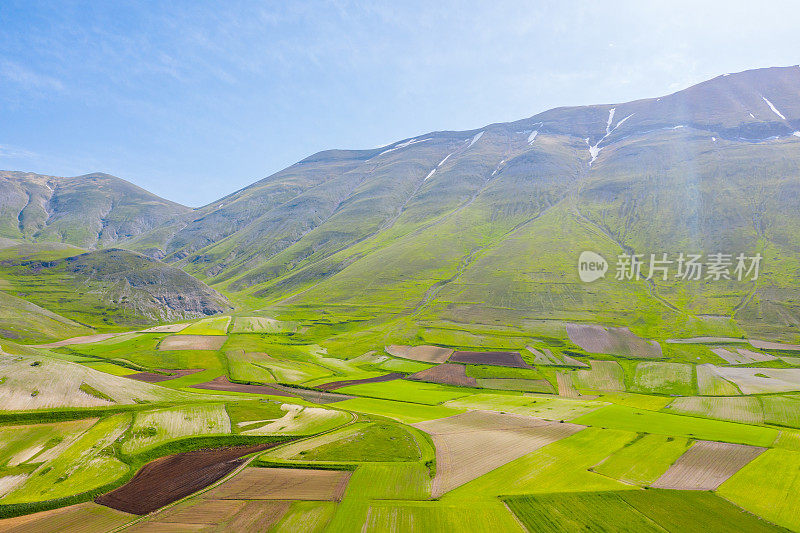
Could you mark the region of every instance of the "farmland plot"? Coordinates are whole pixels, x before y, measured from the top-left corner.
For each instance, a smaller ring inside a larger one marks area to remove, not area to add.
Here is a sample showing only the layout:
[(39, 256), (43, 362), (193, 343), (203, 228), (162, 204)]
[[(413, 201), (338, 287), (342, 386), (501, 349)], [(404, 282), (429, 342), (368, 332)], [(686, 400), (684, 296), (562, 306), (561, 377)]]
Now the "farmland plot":
[(300, 469), (288, 468), (247, 468), (229, 481), (211, 490), (205, 497), (213, 499), (258, 500), (295, 500), (340, 501), (352, 473), (348, 471)]
[(762, 396), (761, 400), (764, 412), (764, 422), (783, 426), (796, 427), (800, 427), (800, 399), (776, 396)]
[(715, 372), (713, 365), (705, 364), (696, 366), (697, 381), (699, 394), (710, 396), (732, 396), (742, 394), (738, 387)]
[(426, 533), (436, 531), (461, 531), (494, 533), (498, 531), (522, 533), (524, 531), (509, 511), (500, 504), (488, 503), (467, 506), (447, 505), (436, 502), (410, 502), (406, 503), (386, 502), (373, 502), (369, 509), (361, 531), (366, 532), (379, 532), (394, 531)]
[(797, 503), (797, 495), (800, 490), (800, 452), (777, 449), (769, 450), (757, 457), (719, 487), (719, 494), (745, 509), (777, 524), (797, 531), (800, 527), (800, 507)]
[(749, 340), (750, 344), (754, 347), (758, 349), (771, 350), (794, 351), (800, 351), (800, 344), (788, 344), (764, 341), (754, 340)]
[(690, 444), (689, 439), (682, 437), (674, 437), (650, 434), (645, 434), (631, 444), (621, 449), (591, 469), (596, 472), (625, 482), (644, 486), (654, 482), (658, 478), (685, 452)]
[(652, 486), (658, 488), (685, 490), (714, 490), (760, 454), (764, 452), (766, 448), (726, 443), (706, 441), (698, 441), (671, 466)]
[(783, 369), (767, 368), (725, 367), (713, 367), (714, 372), (738, 386), (744, 394), (778, 393), (796, 391), (800, 390), (800, 368)]
[(84, 492), (104, 485), (124, 475), (129, 470), (128, 466), (107, 452), (106, 448), (112, 445), (130, 426), (130, 415), (118, 414), (102, 420), (73, 440), (54, 447), (51, 454), (31, 474), (24, 482), (4, 498), (3, 503), (19, 503), (61, 498)]
[(590, 360), (591, 370), (579, 370), (572, 372), (573, 382), (578, 389), (585, 389), (603, 391), (624, 391), (624, 373), (620, 364), (615, 361), (600, 361)]
[(126, 439), (122, 446), (123, 453), (132, 454), (138, 453), (145, 449), (167, 441), (189, 436), (230, 434), (231, 430), (231, 423), (224, 405), (220, 404), (201, 404), (188, 406), (141, 412), (136, 414), (130, 437)]
[(336, 504), (331, 502), (296, 501), (292, 503), (289, 509), (280, 522), (275, 525), (271, 533), (295, 533), (299, 531), (306, 533), (322, 533), (330, 521), (335, 511)]
[(280, 419), (269, 421), (258, 427), (240, 432), (246, 435), (261, 435), (286, 434), (295, 435), (316, 433), (332, 429), (345, 423), (352, 419), (352, 415), (346, 412), (328, 409), (308, 407), (291, 404), (284, 404), (280, 407), (285, 413)]
[(469, 386), (476, 387), (478, 384), (475, 378), (467, 376), (465, 366), (460, 364), (448, 363), (444, 363), (416, 373), (409, 376), (408, 379), (418, 381), (460, 386)]
[(40, 461), (40, 457), (59, 444), (72, 441), (99, 421), (95, 418), (54, 423), (8, 426), (0, 426), (0, 467), (15, 467), (25, 463)]
[(183, 324), (173, 324), (157, 326), (147, 329), (141, 330), (141, 333), (177, 333), (181, 331), (191, 324), (185, 323)]
[(87, 502), (57, 509), (30, 514), (8, 519), (0, 520), (0, 531), (7, 533), (106, 533), (124, 525), (134, 519), (132, 515), (118, 511), (93, 503)]
[(759, 424), (764, 422), (764, 415), (761, 404), (757, 397), (686, 397), (678, 398), (665, 408), (672, 412), (719, 419), (748, 424)]
[(482, 411), (470, 411), (463, 414), (439, 420), (416, 423), (416, 427), (430, 434), (435, 444), (437, 467), (431, 490), (432, 496), (437, 497), (523, 455), (582, 430), (583, 426), (551, 422), (535, 418)]
[(452, 349), (426, 345), (416, 346), (390, 345), (385, 348), (386, 352), (396, 357), (428, 363), (444, 363), (453, 353)]
[(265, 531), (283, 517), (290, 507), (290, 502), (276, 502), (233, 500), (218, 500), (201, 497), (181, 503), (174, 507), (158, 513), (152, 518), (125, 530), (126, 532), (181, 531), (207, 530), (209, 529), (247, 533), (253, 533)]
[(229, 325), (231, 321), (231, 317), (227, 316), (203, 319), (191, 324), (178, 333), (184, 335), (198, 335), (202, 336), (209, 335), (219, 335), (221, 336), (226, 335)]
[(215, 351), (221, 349), (227, 338), (225, 335), (194, 335), (184, 334), (186, 329), (179, 334), (169, 336), (164, 338), (158, 345), (158, 349), (162, 351), (179, 350), (210, 350)]
[(669, 531), (687, 533), (728, 533), (734, 523), (737, 530), (752, 533), (765, 533), (780, 530), (769, 523), (750, 514), (710, 492), (692, 492), (651, 489), (644, 491), (625, 491), (582, 494), (551, 494), (536, 496), (522, 496), (504, 499), (508, 505), (531, 531)]
[(26, 410), (65, 407), (81, 407), (108, 406), (116, 403), (125, 404), (132, 404), (138, 401), (158, 401), (187, 398), (186, 394), (104, 373), (78, 364), (60, 360), (46, 358), (16, 357), (0, 355), (0, 410)]
[(532, 368), (529, 364), (524, 361), (518, 352), (497, 352), (457, 351), (450, 356), (449, 361), (459, 363), (479, 365), (493, 365), (517, 368)]
[(634, 358), (659, 358), (663, 356), (660, 344), (655, 341), (651, 341), (638, 337), (627, 328), (608, 327), (596, 325), (582, 324), (566, 324), (566, 331), (571, 341), (589, 353), (609, 354)]
[(278, 333), (295, 331), (297, 328), (296, 324), (265, 317), (236, 317), (230, 333)]
[(774, 356), (742, 348), (734, 348), (730, 347), (726, 348), (718, 347), (720, 348), (711, 348), (711, 351), (732, 365), (740, 365), (777, 360)]
[(538, 349), (527, 345), (526, 348), (530, 353), (534, 355), (534, 364), (544, 366), (560, 366), (571, 367), (588, 368), (587, 364), (574, 358), (560, 354), (555, 354), (548, 348), (544, 348)]
[(571, 373), (561, 372), (557, 372), (556, 377), (559, 395), (568, 398), (578, 398), (581, 396), (575, 387), (573, 381), (573, 376)]
[(694, 393), (692, 384), (693, 374), (693, 366), (688, 364), (680, 363), (654, 362), (644, 362), (636, 365), (633, 390), (637, 392), (686, 395)]
[(540, 418), (553, 421), (570, 420), (608, 405), (607, 403), (532, 396), (516, 396), (486, 393), (481, 393), (446, 402), (444, 406), (462, 409), (470, 409), (496, 411)]

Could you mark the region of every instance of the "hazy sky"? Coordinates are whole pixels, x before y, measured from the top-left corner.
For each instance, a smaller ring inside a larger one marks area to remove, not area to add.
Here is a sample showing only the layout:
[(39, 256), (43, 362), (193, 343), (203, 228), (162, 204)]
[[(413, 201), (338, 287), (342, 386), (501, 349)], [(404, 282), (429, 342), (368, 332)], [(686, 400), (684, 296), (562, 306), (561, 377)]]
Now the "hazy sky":
[(307, 2), (99, 1), (91, 2), (0, 1), (0, 168), (69, 176), (99, 171), (117, 175), (167, 198), (193, 206), (206, 204), (315, 152), (331, 148), (369, 148), (433, 130), (476, 128), (489, 123), (520, 119), (556, 106), (619, 102), (669, 93), (722, 73), (767, 66), (782, 66), (800, 63), (797, 23), (800, 18), (800, 1), (626, 1), (544, 2), (467, 1)]

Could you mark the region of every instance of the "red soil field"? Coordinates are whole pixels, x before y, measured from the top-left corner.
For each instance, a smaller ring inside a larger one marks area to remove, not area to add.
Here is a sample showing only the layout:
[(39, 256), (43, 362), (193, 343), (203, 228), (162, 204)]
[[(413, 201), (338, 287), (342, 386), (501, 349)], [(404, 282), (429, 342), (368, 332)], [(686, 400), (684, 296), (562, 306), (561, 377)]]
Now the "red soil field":
[(334, 390), (347, 386), (365, 383), (371, 383), (391, 381), (398, 379), (403, 378), (405, 374), (399, 373), (390, 373), (385, 375), (366, 379), (348, 380), (330, 382), (317, 386), (316, 388), (327, 391)]
[(477, 364), (501, 366), (520, 368), (534, 368), (525, 362), (518, 352), (486, 352), (464, 351), (456, 351), (449, 359), (450, 362), (470, 364)]
[(138, 515), (148, 514), (162, 507), (192, 494), (197, 491), (214, 483), (233, 471), (245, 462), (244, 456), (273, 447), (282, 443), (274, 442), (245, 446), (238, 446), (187, 452), (161, 458), (147, 464), (126, 484), (111, 492), (97, 497), (95, 502), (111, 508)]
[(446, 363), (415, 373), (408, 377), (409, 380), (422, 381), (440, 384), (477, 387), (477, 381), (473, 378), (466, 375), (466, 366), (459, 364)]
[(261, 394), (277, 396), (293, 396), (282, 390), (266, 385), (256, 385), (231, 383), (226, 376), (221, 376), (211, 381), (190, 386), (193, 388), (212, 390)]
[(161, 369), (156, 369), (160, 372), (163, 372), (167, 374), (161, 374), (153, 372), (141, 372), (124, 376), (130, 379), (151, 383), (155, 383), (175, 379), (202, 371), (204, 369), (175, 370)]

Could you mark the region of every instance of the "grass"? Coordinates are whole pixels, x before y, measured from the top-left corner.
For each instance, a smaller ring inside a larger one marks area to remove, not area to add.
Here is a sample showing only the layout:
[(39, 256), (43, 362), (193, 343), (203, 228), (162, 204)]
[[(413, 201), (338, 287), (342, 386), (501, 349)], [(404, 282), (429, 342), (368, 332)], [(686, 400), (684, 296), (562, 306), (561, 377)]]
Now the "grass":
[(760, 398), (763, 406), (764, 414), (764, 422), (777, 425), (800, 428), (800, 399), (778, 396), (764, 396)]
[(335, 502), (296, 501), (291, 504), (288, 512), (281, 519), (270, 531), (273, 533), (293, 533), (300, 531), (311, 533), (320, 533), (324, 531), (334, 514), (336, 507)]
[(384, 416), (408, 424), (456, 415), (465, 411), (465, 409), (435, 405), (426, 405), (388, 400), (367, 398), (357, 398), (335, 403), (338, 408), (363, 413)]
[(223, 404), (200, 404), (152, 411), (147, 411), (136, 413), (132, 427), (122, 444), (121, 451), (127, 455), (135, 455), (149, 448), (164, 444), (165, 442), (182, 438), (201, 435), (221, 435), (231, 433), (231, 423)]
[(569, 420), (602, 407), (607, 404), (599, 402), (565, 399), (541, 396), (527, 396), (506, 394), (481, 393), (446, 402), (444, 406), (461, 409), (482, 409), (543, 418), (550, 420)]
[(371, 423), (363, 426), (357, 431), (348, 434), (337, 440), (307, 451), (300, 452), (299, 458), (306, 461), (386, 462), (398, 461), (405, 462), (413, 462), (421, 459), (421, 453), (416, 440), (413, 436), (396, 424), (388, 423)]
[(694, 369), (692, 365), (681, 363), (659, 362), (644, 362), (636, 364), (632, 392), (653, 393), (672, 395), (692, 395), (696, 391), (693, 383)]
[(531, 531), (594, 531), (601, 532), (624, 531), (678, 531), (690, 533), (727, 533), (735, 523), (736, 530), (752, 532), (780, 531), (780, 529), (743, 511), (730, 503), (709, 492), (651, 490), (580, 494), (559, 494), (536, 496), (523, 496), (503, 499), (509, 507)]
[(495, 378), (500, 379), (518, 379), (539, 380), (544, 379), (543, 375), (539, 371), (535, 369), (515, 368), (490, 365), (467, 365), (466, 372), (467, 376), (479, 379), (491, 379)]
[(221, 317), (215, 317), (201, 320), (193, 323), (178, 333), (180, 335), (226, 335), (232, 318), (228, 316), (223, 316)]
[(5, 497), (2, 503), (11, 504), (57, 499), (88, 491), (96, 487), (103, 486), (128, 474), (129, 466), (115, 457), (112, 447), (115, 441), (130, 426), (131, 415), (117, 414), (101, 420), (69, 445), (54, 458), (45, 462), (34, 471), (24, 484)]
[(800, 508), (797, 504), (796, 494), (800, 491), (800, 452), (777, 449), (772, 449), (765, 452), (743, 468), (719, 487), (718, 491), (720, 495), (745, 509), (774, 523), (796, 531), (800, 528)]
[(725, 421), (706, 419), (638, 409), (616, 405), (612, 405), (577, 418), (571, 421), (580, 424), (638, 432), (646, 432), (664, 435), (690, 437), (700, 439), (763, 446), (771, 446), (779, 432), (771, 428), (734, 423)]
[(651, 434), (643, 434), (631, 443), (607, 458), (599, 464), (593, 467), (593, 471), (625, 482), (645, 486), (653, 482), (671, 466), (688, 448), (691, 442), (688, 438), (680, 437), (675, 437)]
[(393, 502), (372, 502), (362, 531), (369, 532), (398, 531), (421, 532), (438, 532), (461, 531), (494, 533), (498, 531), (520, 532), (524, 531), (511, 513), (499, 502), (489, 502), (468, 506), (430, 502), (397, 503)]
[(336, 391), (345, 394), (367, 397), (393, 400), (430, 405), (435, 405), (471, 394), (471, 389), (446, 386), (434, 384), (402, 380), (397, 380), (388, 382), (360, 384), (341, 388)]

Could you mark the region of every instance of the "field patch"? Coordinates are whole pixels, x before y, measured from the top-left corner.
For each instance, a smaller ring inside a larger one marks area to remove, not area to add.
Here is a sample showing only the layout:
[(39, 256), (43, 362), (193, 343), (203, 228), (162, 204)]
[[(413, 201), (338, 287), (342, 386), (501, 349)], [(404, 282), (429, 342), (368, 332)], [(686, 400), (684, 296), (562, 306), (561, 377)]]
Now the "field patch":
[(234, 383), (230, 382), (227, 376), (220, 376), (211, 381), (190, 386), (193, 388), (230, 392), (235, 392), (290, 397), (289, 393), (267, 385), (258, 385)]
[(531, 346), (526, 346), (526, 348), (534, 357), (534, 364), (544, 366), (558, 366), (582, 368), (588, 368), (589, 365), (572, 357), (561, 354), (555, 354), (548, 348), (535, 348)]
[(207, 497), (213, 499), (262, 500), (297, 500), (340, 501), (350, 478), (351, 472), (347, 471), (282, 468), (247, 468), (230, 480), (207, 493)]
[(800, 391), (800, 368), (783, 369), (767, 368), (727, 367), (711, 367), (715, 373), (733, 383), (745, 394), (779, 393), (783, 392)]
[(340, 408), (361, 413), (384, 416), (404, 423), (411, 424), (417, 422), (451, 416), (465, 410), (455, 406), (449, 407), (438, 405), (427, 405), (388, 400), (368, 398), (357, 398), (343, 401), (336, 406)]
[(427, 363), (444, 363), (453, 353), (452, 349), (428, 345), (416, 346), (390, 345), (385, 347), (386, 352), (396, 357)]
[(327, 391), (335, 390), (343, 387), (365, 383), (378, 383), (403, 378), (404, 374), (395, 372), (371, 378), (337, 381), (317, 385), (316, 388)]
[(407, 379), (415, 381), (421, 381), (449, 385), (474, 387), (478, 385), (476, 378), (468, 376), (464, 365), (451, 363), (444, 363), (410, 375)]
[(136, 454), (147, 448), (172, 440), (185, 437), (201, 435), (222, 435), (231, 433), (231, 425), (225, 406), (221, 404), (202, 404), (164, 409), (136, 413), (130, 434), (122, 444), (122, 451), (127, 454)]
[(584, 400), (573, 400), (533, 396), (526, 396), (502, 394), (494, 394), (486, 392), (477, 394), (454, 400), (445, 403), (446, 406), (461, 409), (469, 409), (495, 411), (540, 418), (557, 421), (570, 420), (608, 405), (604, 402), (596, 402)]
[(437, 531), (461, 531), (494, 533), (499, 531), (508, 532), (523, 532), (523, 530), (510, 512), (501, 505), (485, 504), (467, 506), (449, 505), (431, 502), (375, 502), (371, 503), (361, 532), (378, 532), (395, 531), (427, 533)]
[(141, 372), (125, 375), (127, 378), (150, 383), (157, 383), (179, 378), (203, 371), (205, 369), (179, 369), (175, 370), (163, 369), (156, 369), (161, 373), (151, 372)]
[(64, 407), (90, 407), (111, 406), (117, 404), (132, 404), (144, 401), (163, 401), (169, 399), (184, 399), (189, 396), (183, 393), (101, 372), (80, 364), (55, 359), (0, 355), (0, 410), (28, 410)]
[(699, 416), (749, 424), (759, 424), (765, 421), (761, 402), (755, 397), (684, 397), (675, 399), (667, 408), (671, 412)]
[(624, 482), (644, 486), (651, 484), (669, 469), (672, 464), (685, 452), (691, 443), (689, 439), (682, 437), (674, 437), (650, 434), (644, 434), (592, 468), (592, 471), (617, 479)]
[(236, 317), (230, 333), (279, 333), (292, 332), (296, 331), (297, 327), (296, 323), (280, 321), (275, 319), (264, 317)]
[(639, 491), (625, 491), (583, 494), (579, 493), (566, 493), (504, 498), (508, 506), (531, 531), (644, 531), (648, 532), (679, 531), (689, 533), (728, 533), (734, 523), (737, 530), (762, 533), (781, 531), (769, 523), (742, 510), (714, 494), (706, 492), (687, 492), (652, 489)]
[(247, 455), (267, 449), (280, 443), (267, 443), (255, 445), (226, 447), (215, 449), (186, 452), (160, 458), (147, 464), (138, 471), (131, 480), (120, 488), (96, 498), (96, 502), (109, 507), (129, 513), (141, 515), (150, 513), (168, 504), (183, 498), (219, 480), (243, 464)]
[(658, 488), (682, 490), (715, 490), (724, 482), (746, 465), (766, 450), (765, 448), (718, 442), (698, 441), (685, 452), (652, 486)]
[(769, 449), (757, 457), (719, 487), (719, 494), (745, 509), (777, 524), (791, 529), (795, 531), (800, 530), (800, 507), (797, 503), (797, 495), (800, 491), (800, 452), (780, 449)]
[(731, 365), (742, 365), (776, 360), (777, 358), (771, 355), (752, 351), (744, 348), (728, 347), (720, 347), (716, 348), (711, 348), (712, 352), (723, 359)]
[(115, 529), (133, 520), (135, 516), (93, 503), (87, 502), (52, 510), (0, 520), (0, 531), (7, 533), (105, 533)]
[(231, 317), (227, 316), (204, 319), (191, 324), (179, 332), (180, 335), (216, 336), (214, 335), (225, 336), (231, 321)]
[(582, 324), (566, 324), (566, 331), (571, 341), (589, 353), (617, 355), (623, 357), (657, 359), (663, 357), (661, 346), (657, 341), (652, 341), (636, 336), (626, 327), (607, 327), (598, 325)]
[(633, 381), (634, 385), (631, 390), (635, 392), (668, 394), (673, 395), (690, 395), (694, 393), (693, 382), (693, 366), (685, 363), (657, 362), (643, 362), (636, 365)]
[(172, 335), (164, 338), (158, 345), (158, 349), (162, 351), (179, 350), (211, 350), (215, 351), (221, 349), (225, 342), (227, 337), (223, 335), (197, 335), (182, 334), (178, 335)]
[(396, 380), (382, 383), (369, 383), (346, 387), (339, 389), (340, 392), (357, 396), (396, 400), (430, 405), (434, 405), (467, 395), (469, 391), (437, 384), (403, 380)]
[(352, 415), (346, 412), (335, 410), (289, 404), (283, 404), (280, 408), (286, 414), (275, 420), (265, 420), (259, 425), (254, 424), (240, 433), (245, 435), (264, 436), (277, 434), (300, 435), (312, 434), (333, 429), (353, 419)]
[(156, 514), (154, 517), (125, 530), (127, 532), (136, 532), (205, 531), (210, 530), (254, 533), (266, 530), (281, 519), (290, 509), (290, 502), (276, 502), (233, 500), (221, 500), (207, 499), (203, 495)]
[(601, 361), (593, 360), (589, 362), (592, 367), (588, 370), (579, 370), (571, 372), (572, 380), (573, 384), (579, 389), (584, 389), (602, 391), (625, 391), (624, 378), (624, 372), (620, 364), (615, 361)]
[(657, 412), (617, 405), (611, 405), (576, 418), (573, 422), (585, 425), (620, 429), (629, 431), (695, 438), (761, 446), (771, 446), (778, 435), (778, 431), (772, 428), (748, 425), (725, 421), (685, 416), (662, 412)]
[(185, 323), (183, 324), (173, 324), (157, 326), (150, 328), (139, 331), (142, 333), (177, 333), (181, 331), (191, 324)]
[(763, 406), (764, 417), (763, 421), (769, 424), (792, 427), (800, 427), (800, 399), (787, 397), (775, 396), (764, 396), (760, 398)]
[(584, 426), (547, 421), (530, 417), (503, 414), (485, 411), (470, 411), (466, 413), (438, 420), (418, 423), (413, 426), (431, 435), (436, 449), (436, 473), (431, 486), (431, 496), (437, 497), (532, 451), (582, 430)]
[(519, 368), (532, 368), (521, 356), (518, 352), (508, 352), (502, 351), (492, 352), (488, 351), (484, 352), (476, 351), (456, 351), (450, 356), (449, 361), (457, 363), (480, 365), (492, 365)]
[(758, 349), (768, 350), (791, 351), (800, 351), (800, 344), (789, 344), (772, 342), (756, 340), (749, 340), (750, 344), (754, 347)]
[(731, 382), (721, 376), (716, 372), (713, 365), (705, 364), (696, 366), (696, 371), (698, 390), (699, 394), (710, 396), (733, 396), (741, 394), (739, 388)]

